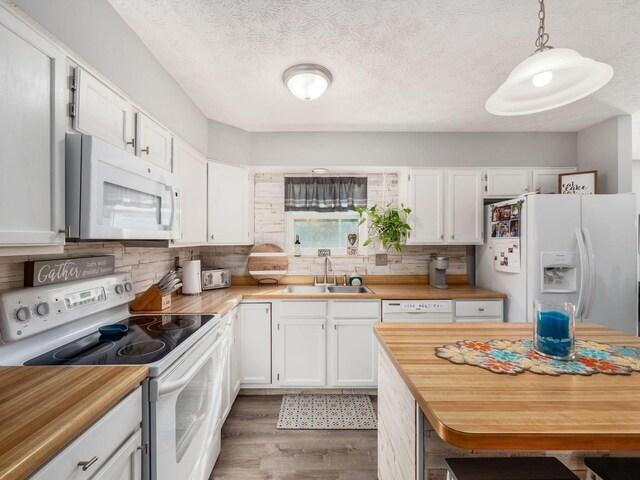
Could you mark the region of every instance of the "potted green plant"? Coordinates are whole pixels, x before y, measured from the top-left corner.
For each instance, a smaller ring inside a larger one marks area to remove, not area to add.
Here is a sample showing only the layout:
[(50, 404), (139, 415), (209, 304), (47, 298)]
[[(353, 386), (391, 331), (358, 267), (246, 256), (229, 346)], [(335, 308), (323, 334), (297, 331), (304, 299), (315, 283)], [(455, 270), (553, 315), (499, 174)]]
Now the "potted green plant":
[(363, 244), (364, 247), (376, 240), (380, 241), (382, 249), (387, 250), (393, 247), (396, 251), (401, 252), (403, 246), (406, 242), (411, 227), (407, 222), (408, 215), (411, 213), (411, 209), (406, 207), (402, 203), (400, 209), (393, 208), (392, 204), (388, 204), (385, 208), (374, 205), (366, 209), (360, 208), (356, 208), (360, 218), (359, 226), (369, 220), (368, 233), (368, 238)]

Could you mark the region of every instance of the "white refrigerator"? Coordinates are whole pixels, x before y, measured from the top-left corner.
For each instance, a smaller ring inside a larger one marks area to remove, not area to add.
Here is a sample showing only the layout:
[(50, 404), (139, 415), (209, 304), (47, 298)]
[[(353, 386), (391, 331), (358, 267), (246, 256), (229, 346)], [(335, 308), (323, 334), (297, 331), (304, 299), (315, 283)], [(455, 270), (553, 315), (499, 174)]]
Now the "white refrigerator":
[[(485, 207), (485, 244), (476, 248), (476, 282), (479, 286), (504, 292), (508, 295), (505, 308), (507, 322), (533, 322), (533, 299), (549, 301), (567, 301), (576, 304), (576, 321), (596, 323), (638, 335), (638, 279), (637, 268), (638, 246), (638, 222), (635, 194), (608, 195), (549, 195), (533, 194)], [(496, 271), (496, 255), (492, 234), (492, 221), (497, 219), (492, 214), (495, 208), (511, 204), (522, 200), (519, 211), (520, 270), (516, 273)]]

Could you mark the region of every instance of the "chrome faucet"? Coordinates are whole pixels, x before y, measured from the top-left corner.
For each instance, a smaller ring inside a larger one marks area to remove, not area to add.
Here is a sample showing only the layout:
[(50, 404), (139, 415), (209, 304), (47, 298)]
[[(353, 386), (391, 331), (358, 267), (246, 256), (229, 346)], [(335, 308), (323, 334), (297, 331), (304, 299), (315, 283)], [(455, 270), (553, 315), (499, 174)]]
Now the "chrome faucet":
[[(328, 278), (328, 272), (332, 272), (333, 271), (332, 267), (331, 262), (328, 256), (325, 256), (324, 266), (324, 270), (323, 279), (322, 283), (318, 284), (315, 275), (314, 278), (314, 285), (318, 286), (319, 285), (325, 285), (323, 286), (329, 285)], [(334, 275), (332, 285), (337, 285), (337, 280), (336, 275)]]

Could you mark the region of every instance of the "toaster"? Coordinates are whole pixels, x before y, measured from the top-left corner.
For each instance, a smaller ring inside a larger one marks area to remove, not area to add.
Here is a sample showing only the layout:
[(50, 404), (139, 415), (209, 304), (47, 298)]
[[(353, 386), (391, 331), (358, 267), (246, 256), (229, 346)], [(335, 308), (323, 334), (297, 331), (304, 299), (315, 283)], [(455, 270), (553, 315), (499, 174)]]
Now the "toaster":
[(201, 274), (202, 276), (202, 290), (207, 290), (230, 287), (231, 285), (231, 277), (229, 269), (203, 269)]

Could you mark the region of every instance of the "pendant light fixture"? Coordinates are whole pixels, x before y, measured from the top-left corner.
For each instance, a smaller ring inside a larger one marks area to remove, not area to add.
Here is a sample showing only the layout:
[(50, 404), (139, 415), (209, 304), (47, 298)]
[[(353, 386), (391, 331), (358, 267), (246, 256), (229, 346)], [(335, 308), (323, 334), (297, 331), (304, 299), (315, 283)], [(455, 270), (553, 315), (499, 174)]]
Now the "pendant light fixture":
[(300, 64), (288, 68), (283, 74), (283, 81), (292, 94), (301, 100), (308, 101), (314, 100), (322, 95), (332, 82), (332, 76), (329, 70), (322, 66), (314, 64)]
[(545, 31), (545, 9), (544, 0), (538, 0), (540, 6), (538, 36), (533, 54), (515, 67), (507, 79), (487, 101), (485, 106), (488, 112), (496, 115), (507, 116), (525, 115), (549, 110), (563, 106), (590, 95), (608, 83), (613, 75), (613, 67), (582, 56), (577, 51), (567, 48), (554, 48), (547, 44), (549, 36)]

